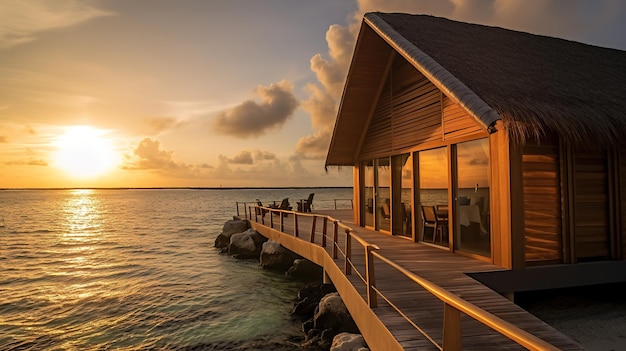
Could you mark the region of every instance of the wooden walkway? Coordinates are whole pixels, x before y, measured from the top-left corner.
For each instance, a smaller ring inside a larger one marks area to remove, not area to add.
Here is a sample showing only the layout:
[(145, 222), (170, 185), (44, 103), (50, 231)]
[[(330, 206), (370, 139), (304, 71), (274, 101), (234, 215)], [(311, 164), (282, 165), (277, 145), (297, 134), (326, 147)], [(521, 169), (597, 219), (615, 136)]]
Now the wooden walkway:
[[(583, 350), (580, 345), (504, 297), (471, 278), (465, 273), (492, 271), (502, 269), (482, 261), (457, 255), (435, 247), (365, 229), (352, 224), (352, 212), (344, 210), (331, 211), (317, 211), (321, 214), (332, 216), (351, 228), (362, 239), (379, 247), (376, 252), (418, 276), (427, 280), (490, 313), (545, 341), (562, 350)], [(444, 305), (442, 301), (400, 272), (381, 260), (374, 260), (375, 282), (378, 293), (378, 305), (371, 309), (405, 350), (441, 350), (443, 343)], [(461, 314), (461, 337), (463, 350), (522, 350), (527, 349), (467, 315)], [(299, 216), (296, 222), (291, 212), (283, 221), (282, 231), (280, 229), (280, 215), (267, 214), (262, 218), (265, 225), (294, 237), (294, 227), (298, 228), (298, 238), (322, 246), (324, 227), (320, 217), (316, 218), (316, 227), (311, 241), (312, 217)], [(351, 258), (354, 273), (346, 276), (366, 302), (368, 289), (364, 283), (366, 268), (366, 253), (362, 246), (353, 244)], [(333, 222), (328, 222), (326, 226), (326, 250), (331, 255), (333, 243)], [(339, 230), (339, 251), (346, 252), (346, 234)], [(344, 270), (345, 258), (340, 255), (333, 261)], [(396, 306), (406, 318), (391, 306)], [(306, 258), (306, 252), (297, 252)], [(254, 215), (250, 222), (255, 222)], [(260, 216), (256, 220), (262, 222)]]

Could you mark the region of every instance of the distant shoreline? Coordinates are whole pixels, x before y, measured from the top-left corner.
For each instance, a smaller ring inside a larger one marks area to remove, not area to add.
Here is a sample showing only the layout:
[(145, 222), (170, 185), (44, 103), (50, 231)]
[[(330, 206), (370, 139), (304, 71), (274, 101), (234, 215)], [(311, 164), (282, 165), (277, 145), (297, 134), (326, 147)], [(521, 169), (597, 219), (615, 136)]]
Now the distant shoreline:
[(354, 187), (350, 186), (307, 186), (297, 187), (292, 187), (61, 187), (39, 188), (0, 188), (0, 191), (23, 190), (262, 190), (285, 189), (350, 189)]

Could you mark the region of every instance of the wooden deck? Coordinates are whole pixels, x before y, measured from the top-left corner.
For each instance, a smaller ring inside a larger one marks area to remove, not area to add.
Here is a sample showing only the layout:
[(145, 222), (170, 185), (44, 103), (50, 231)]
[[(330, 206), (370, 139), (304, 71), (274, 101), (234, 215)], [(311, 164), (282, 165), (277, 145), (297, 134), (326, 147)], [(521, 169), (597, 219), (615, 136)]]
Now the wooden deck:
[[(418, 276), (431, 282), (482, 309), (562, 350), (583, 350), (580, 345), (504, 297), (471, 278), (466, 273), (493, 271), (501, 268), (485, 262), (453, 254), (435, 247), (365, 229), (352, 224), (352, 211), (338, 210), (334, 211), (318, 211), (340, 220), (362, 239), (380, 248), (376, 252)], [(440, 350), (443, 344), (444, 302), (397, 270), (379, 259), (373, 261), (378, 301), (377, 307), (371, 309), (404, 350)], [(522, 346), (467, 315), (461, 313), (461, 338), (463, 350), (525, 350)], [(282, 232), (280, 226), (280, 215), (267, 213), (262, 219), (265, 224), (251, 222), (263, 235), (260, 225), (302, 240), (318, 247), (322, 245), (324, 227), (320, 217), (316, 218), (314, 237), (311, 241), (312, 217), (299, 216), (294, 222), (295, 213), (290, 213), (283, 221)], [(354, 273), (345, 276), (354, 287), (363, 300), (367, 301), (368, 288), (364, 282), (367, 262), (364, 248), (353, 243), (351, 259)], [(326, 226), (326, 251), (332, 256), (333, 237), (333, 222), (328, 222)], [(339, 230), (339, 251), (346, 252), (346, 234)], [(333, 261), (335, 265), (345, 270), (345, 258), (340, 255)], [(312, 255), (305, 245), (297, 253), (305, 257)], [(370, 343), (378, 336), (364, 334), (365, 339)], [(365, 323), (354, 318), (360, 328)], [(392, 305), (396, 306), (406, 317), (402, 316)], [(298, 227), (298, 234), (294, 236), (294, 227)], [(351, 297), (341, 295), (344, 300)]]

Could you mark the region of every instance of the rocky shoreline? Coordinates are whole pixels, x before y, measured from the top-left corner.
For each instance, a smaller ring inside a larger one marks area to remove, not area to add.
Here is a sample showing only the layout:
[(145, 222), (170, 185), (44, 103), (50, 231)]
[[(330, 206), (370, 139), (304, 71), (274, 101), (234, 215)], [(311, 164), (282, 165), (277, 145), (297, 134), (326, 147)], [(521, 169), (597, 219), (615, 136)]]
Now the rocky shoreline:
[(357, 327), (336, 290), (332, 284), (322, 284), (323, 269), (283, 247), (277, 242), (269, 240), (254, 230), (250, 228), (247, 221), (234, 219), (226, 222), (215, 241), (215, 247), (220, 249), (222, 253), (227, 254), (239, 259), (258, 259), (262, 268), (282, 273), (292, 279), (296, 279), (309, 283), (299, 291), (291, 315), (302, 323), (302, 337), (288, 340), (270, 340), (262, 339), (239, 343), (228, 343), (228, 345), (205, 345), (207, 350), (237, 350), (241, 351), (265, 349), (279, 350), (334, 351), (362, 351), (369, 350)]

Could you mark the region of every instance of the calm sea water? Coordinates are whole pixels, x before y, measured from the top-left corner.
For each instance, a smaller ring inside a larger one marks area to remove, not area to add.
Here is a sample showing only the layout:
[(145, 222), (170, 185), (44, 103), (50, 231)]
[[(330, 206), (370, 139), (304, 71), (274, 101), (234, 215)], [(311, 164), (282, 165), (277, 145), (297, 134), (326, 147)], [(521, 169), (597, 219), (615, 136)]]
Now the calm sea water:
[(280, 274), (261, 270), (257, 262), (236, 260), (220, 253), (212, 246), (223, 224), (235, 214), (235, 201), (252, 201), (257, 198), (267, 202), (289, 197), (292, 205), (312, 192), (316, 193), (314, 203), (316, 209), (333, 208), (335, 198), (351, 198), (353, 189), (298, 189), (176, 190), (0, 190), (0, 350), (91, 350), (200, 349), (227, 342), (239, 342), (262, 338), (283, 338), (300, 333), (299, 326), (289, 316), (293, 301), (302, 283), (290, 281)]

